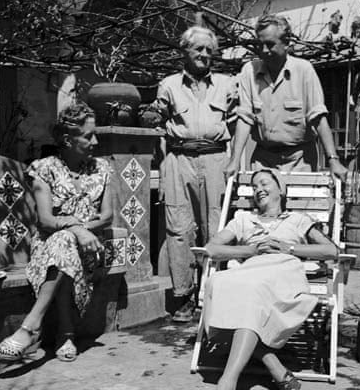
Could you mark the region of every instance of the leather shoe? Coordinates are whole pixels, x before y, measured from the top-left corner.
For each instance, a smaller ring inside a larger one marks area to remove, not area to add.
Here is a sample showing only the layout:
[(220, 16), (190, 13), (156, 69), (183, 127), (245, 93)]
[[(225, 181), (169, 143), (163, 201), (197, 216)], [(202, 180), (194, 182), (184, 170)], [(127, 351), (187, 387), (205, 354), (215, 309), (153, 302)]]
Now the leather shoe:
[(176, 311), (172, 319), (173, 321), (178, 322), (190, 322), (193, 318), (193, 314), (195, 307), (194, 303), (190, 300), (189, 300), (179, 309)]
[(276, 384), (279, 390), (300, 390), (301, 386), (301, 384), (295, 377), (291, 371), (287, 370), (282, 381), (279, 382), (275, 381)]

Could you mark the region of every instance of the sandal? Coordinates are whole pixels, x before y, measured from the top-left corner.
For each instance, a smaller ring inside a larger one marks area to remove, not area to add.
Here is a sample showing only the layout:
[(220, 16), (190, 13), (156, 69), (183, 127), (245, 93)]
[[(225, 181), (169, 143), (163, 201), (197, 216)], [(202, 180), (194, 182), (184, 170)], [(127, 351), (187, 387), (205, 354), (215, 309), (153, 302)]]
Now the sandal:
[(31, 338), (31, 342), (29, 345), (25, 345), (17, 341), (11, 336), (3, 340), (0, 344), (0, 360), (14, 362), (22, 360), (26, 356), (37, 351), (41, 343), (40, 336), (40, 331), (31, 329), (25, 325), (21, 325), (21, 329), (25, 330), (29, 334)]
[(298, 390), (301, 388), (301, 384), (294, 375), (291, 371), (287, 370), (282, 381), (278, 382), (279, 381), (275, 381), (276, 384), (279, 390)]
[(62, 336), (63, 341), (65, 338), (65, 342), (55, 351), (56, 356), (60, 361), (69, 362), (76, 360), (77, 356), (77, 349), (73, 342), (74, 334), (72, 333), (64, 333)]

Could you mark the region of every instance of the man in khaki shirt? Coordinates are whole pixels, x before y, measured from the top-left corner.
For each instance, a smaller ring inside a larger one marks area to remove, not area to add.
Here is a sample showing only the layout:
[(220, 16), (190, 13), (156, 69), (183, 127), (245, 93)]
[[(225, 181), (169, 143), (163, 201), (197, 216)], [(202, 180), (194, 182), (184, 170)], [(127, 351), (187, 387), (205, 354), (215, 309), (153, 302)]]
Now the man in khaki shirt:
[(185, 322), (191, 320), (194, 306), (191, 300), (193, 289), (193, 269), (194, 257), (190, 250), (190, 246), (205, 245), (208, 240), (217, 230), (220, 214), (220, 203), (225, 184), (223, 172), (229, 161), (226, 152), (226, 142), (231, 139), (226, 123), (227, 116), (234, 93), (233, 82), (229, 76), (210, 72), (211, 58), (217, 48), (217, 39), (211, 30), (196, 26), (190, 28), (183, 34), (180, 44), (185, 56), (184, 71), (165, 78), (159, 85), (156, 101), (152, 105), (161, 115), (166, 122), (166, 156), (160, 171), (160, 198), (165, 192), (166, 242), (174, 293), (178, 308), (173, 317), (174, 321)]
[(256, 27), (256, 31), (259, 42), (259, 54), (260, 58), (245, 64), (239, 77), (239, 95), (240, 105), (238, 111), (239, 120), (237, 126), (231, 162), (225, 171), (228, 176), (239, 169), (241, 155), (250, 132), (257, 144), (251, 159), (252, 169), (256, 170), (265, 167), (276, 168), (283, 171), (316, 171), (318, 167), (318, 155), (316, 141), (318, 135), (325, 150), (331, 172), (336, 176), (345, 179), (346, 169), (341, 165), (337, 156), (332, 134), (328, 124), (326, 116), (328, 112), (325, 106), (322, 88), (317, 75), (313, 67), (308, 61), (287, 55), (288, 44), (291, 36), (291, 29), (286, 19), (275, 15), (268, 15), (259, 20)]

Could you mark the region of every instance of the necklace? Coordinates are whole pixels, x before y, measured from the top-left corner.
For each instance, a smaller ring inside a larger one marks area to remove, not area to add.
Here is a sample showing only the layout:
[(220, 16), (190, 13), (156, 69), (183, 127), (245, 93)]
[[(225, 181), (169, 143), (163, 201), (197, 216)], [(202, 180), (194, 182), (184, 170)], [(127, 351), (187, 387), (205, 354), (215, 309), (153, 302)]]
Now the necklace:
[[(263, 230), (266, 234), (270, 234), (277, 230), (280, 225), (285, 221), (288, 214), (285, 212), (283, 212), (276, 216), (274, 216), (266, 215), (265, 217), (272, 218), (276, 218), (274, 220), (270, 220), (266, 221), (266, 220), (259, 219), (259, 224), (262, 228)], [(258, 214), (258, 217), (264, 217), (263, 213), (262, 215)]]
[(272, 214), (262, 213), (264, 214), (259, 214), (259, 216), (269, 218), (278, 218), (280, 214)]

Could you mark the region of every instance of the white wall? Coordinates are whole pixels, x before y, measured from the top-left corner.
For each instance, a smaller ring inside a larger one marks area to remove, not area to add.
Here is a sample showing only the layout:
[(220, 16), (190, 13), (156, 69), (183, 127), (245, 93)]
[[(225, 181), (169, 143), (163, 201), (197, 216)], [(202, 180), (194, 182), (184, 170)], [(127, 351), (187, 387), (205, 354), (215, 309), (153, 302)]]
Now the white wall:
[(254, 24), (257, 17), (265, 12), (274, 13), (278, 13), (287, 17), (292, 26), (294, 33), (298, 35), (303, 39), (310, 40), (317, 40), (328, 31), (326, 25), (330, 19), (330, 15), (339, 10), (343, 16), (343, 20), (340, 29), (340, 35), (350, 36), (350, 27), (355, 15), (360, 17), (360, 0), (335, 0), (331, 1), (317, 0), (259, 0), (254, 6), (249, 13), (249, 23)]

